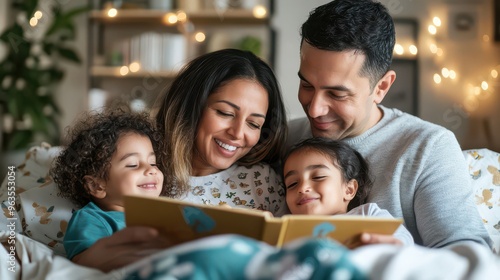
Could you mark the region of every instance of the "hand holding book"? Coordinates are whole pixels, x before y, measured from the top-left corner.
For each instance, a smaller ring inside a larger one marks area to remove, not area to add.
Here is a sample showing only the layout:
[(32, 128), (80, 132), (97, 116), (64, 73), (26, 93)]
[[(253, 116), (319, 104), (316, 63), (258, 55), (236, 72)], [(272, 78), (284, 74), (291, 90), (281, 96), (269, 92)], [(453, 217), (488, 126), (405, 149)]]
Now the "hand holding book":
[[(341, 243), (355, 244), (359, 239), (360, 235), (365, 232), (392, 235), (402, 222), (402, 219), (389, 218), (354, 216), (302, 215), (288, 215), (278, 218), (265, 211), (195, 204), (167, 198), (158, 198), (130, 196), (125, 198), (125, 213), (127, 226), (148, 226), (156, 228), (175, 244), (179, 244), (207, 236), (233, 233), (253, 238), (279, 247), (288, 242), (299, 238), (308, 237), (323, 238), (328, 237), (336, 240)], [(147, 209), (155, 215), (144, 215), (143, 209)]]

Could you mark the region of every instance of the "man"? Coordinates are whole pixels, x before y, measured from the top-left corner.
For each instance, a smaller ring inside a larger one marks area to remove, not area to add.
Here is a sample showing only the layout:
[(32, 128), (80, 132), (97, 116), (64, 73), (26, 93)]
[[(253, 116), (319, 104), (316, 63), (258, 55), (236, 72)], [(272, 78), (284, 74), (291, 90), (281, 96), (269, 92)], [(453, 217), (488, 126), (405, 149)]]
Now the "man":
[[(289, 145), (312, 136), (342, 139), (360, 152), (369, 163), (375, 178), (374, 186), (367, 201), (377, 203), (380, 207), (388, 210), (393, 216), (404, 218), (405, 225), (412, 234), (417, 244), (429, 247), (443, 247), (454, 243), (471, 241), (491, 246), (491, 241), (482, 223), (472, 198), (472, 191), (464, 158), (454, 134), (450, 131), (395, 109), (390, 109), (379, 105), (387, 94), (397, 75), (390, 68), (395, 40), (394, 24), (386, 8), (379, 3), (368, 0), (336, 0), (316, 8), (302, 26), (301, 31), (300, 67), (299, 72), (300, 83), (298, 96), (307, 117), (289, 122)], [(365, 236), (364, 243), (397, 243), (389, 236), (371, 234)]]

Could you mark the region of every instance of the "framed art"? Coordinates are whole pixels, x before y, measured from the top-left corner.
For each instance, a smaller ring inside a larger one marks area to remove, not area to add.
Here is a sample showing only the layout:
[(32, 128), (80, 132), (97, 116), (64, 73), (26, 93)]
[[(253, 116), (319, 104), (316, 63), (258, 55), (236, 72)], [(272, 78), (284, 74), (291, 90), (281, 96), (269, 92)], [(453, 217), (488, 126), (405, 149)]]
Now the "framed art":
[(416, 116), (418, 115), (418, 88), (419, 84), (418, 65), (418, 41), (418, 22), (413, 19), (395, 19), (396, 39), (396, 45), (392, 63), (390, 69), (395, 71), (397, 76), (395, 81), (381, 104), (387, 107), (396, 108)]

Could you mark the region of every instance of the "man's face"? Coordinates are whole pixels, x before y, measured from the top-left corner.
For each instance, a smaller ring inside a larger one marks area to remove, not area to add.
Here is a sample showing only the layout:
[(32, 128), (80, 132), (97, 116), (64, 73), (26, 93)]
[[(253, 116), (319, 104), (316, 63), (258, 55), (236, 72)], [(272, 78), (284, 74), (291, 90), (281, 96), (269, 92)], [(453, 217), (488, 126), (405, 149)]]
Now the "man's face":
[(318, 49), (304, 41), (301, 48), (299, 78), (301, 79), (299, 87), (298, 97), (310, 122), (313, 136), (318, 137), (325, 137), (333, 139), (341, 139), (360, 135), (378, 122), (382, 114), (376, 104), (382, 101), (384, 94), (374, 94), (378, 90), (376, 85), (375, 90), (371, 90), (369, 78), (360, 76), (360, 72), (366, 55), (350, 51), (337, 52)]

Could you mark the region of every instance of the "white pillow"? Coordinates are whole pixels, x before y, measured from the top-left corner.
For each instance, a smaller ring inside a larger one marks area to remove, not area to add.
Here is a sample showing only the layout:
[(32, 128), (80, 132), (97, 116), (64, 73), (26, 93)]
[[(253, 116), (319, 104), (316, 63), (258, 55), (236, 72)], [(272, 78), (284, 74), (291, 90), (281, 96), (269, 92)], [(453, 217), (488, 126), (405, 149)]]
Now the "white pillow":
[(48, 173), (54, 159), (62, 151), (61, 147), (52, 147), (48, 144), (42, 142), (42, 145), (30, 148), (27, 152), (25, 161), (17, 167), (16, 176), (16, 211), (12, 220), (7, 209), (8, 203), (7, 180), (7, 176), (0, 187), (0, 200), (2, 203), (3, 215), (0, 215), (0, 225), (8, 225), (15, 220), (16, 226), (15, 231), (21, 233), (50, 247), (57, 254), (65, 256), (63, 241), (67, 226), (73, 212), (79, 208), (69, 200), (57, 196), (58, 190)]
[(487, 149), (476, 149), (474, 150), (467, 150), (463, 151), (464, 155), (469, 167), (469, 173), (472, 179), (472, 185), (474, 189), (476, 205), (485, 226), (494, 243), (493, 249), (495, 253), (500, 254), (500, 154)]

